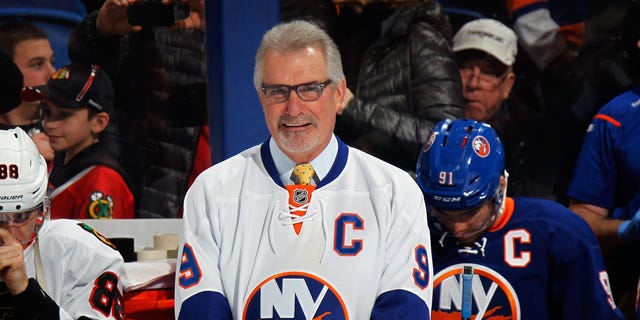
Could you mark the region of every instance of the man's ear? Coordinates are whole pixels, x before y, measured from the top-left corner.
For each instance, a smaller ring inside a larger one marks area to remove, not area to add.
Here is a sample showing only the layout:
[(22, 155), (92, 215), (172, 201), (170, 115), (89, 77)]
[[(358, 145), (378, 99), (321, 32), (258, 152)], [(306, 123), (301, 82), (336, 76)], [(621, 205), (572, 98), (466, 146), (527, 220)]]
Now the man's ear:
[(336, 113), (340, 115), (345, 107), (345, 104), (349, 101), (345, 101), (345, 99), (353, 97), (353, 96), (349, 90), (350, 97), (347, 93), (346, 80), (347, 79), (343, 79), (341, 82), (336, 84)]
[(97, 134), (100, 133), (106, 129), (109, 123), (110, 119), (110, 117), (108, 113), (104, 112), (98, 112), (92, 119), (92, 124), (91, 128), (92, 132)]
[(501, 95), (504, 100), (508, 99), (513, 87), (516, 80), (516, 76), (515, 75), (511, 70), (511, 68), (510, 68), (501, 86)]

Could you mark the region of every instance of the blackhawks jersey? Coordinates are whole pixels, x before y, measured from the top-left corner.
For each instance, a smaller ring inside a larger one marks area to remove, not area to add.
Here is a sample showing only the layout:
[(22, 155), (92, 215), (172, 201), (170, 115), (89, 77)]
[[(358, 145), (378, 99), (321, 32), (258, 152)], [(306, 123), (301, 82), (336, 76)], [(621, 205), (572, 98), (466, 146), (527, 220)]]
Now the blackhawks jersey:
[(295, 200), (309, 204), (305, 215), (295, 220), (301, 227), (296, 234), (289, 207), (290, 196), (279, 177), (270, 153), (268, 142), (250, 149), (210, 168), (198, 177), (187, 193), (184, 210), (183, 242), (180, 251), (181, 260), (176, 279), (175, 310), (177, 319), (200, 319), (204, 316), (219, 319), (429, 319), (432, 277), (429, 234), (423, 197), (414, 180), (405, 172), (339, 141), (338, 153), (331, 169), (315, 188), (290, 188)]
[[(24, 252), (24, 258), (28, 278), (38, 279), (41, 288), (59, 306), (58, 315), (43, 315), (42, 319), (71, 319), (77, 319), (84, 317), (91, 319), (123, 319), (124, 313), (122, 302), (122, 286), (119, 280), (119, 273), (124, 261), (119, 252), (109, 246), (104, 238), (85, 224), (69, 220), (61, 219), (57, 220), (45, 221), (38, 234), (38, 240), (27, 247)], [(3, 282), (0, 291), (0, 318), (7, 320), (18, 320), (13, 298)], [(41, 265), (37, 264), (36, 249), (39, 253)]]
[(134, 218), (134, 197), (127, 179), (125, 172), (108, 150), (108, 145), (101, 141), (86, 148), (71, 159), (68, 163), (64, 163), (64, 153), (56, 153), (49, 179), (51, 192), (51, 218), (90, 219)]
[[(433, 233), (434, 286), (432, 308), (432, 319), (460, 319), (464, 308), (469, 311), (472, 319), (540, 319), (623, 319), (611, 296), (607, 275), (597, 241), (589, 226), (578, 216), (559, 204), (545, 200), (522, 198), (507, 198), (504, 212), (495, 224), (472, 247), (462, 246), (454, 238), (443, 235), (438, 239)], [(465, 267), (472, 271), (463, 276)], [(463, 299), (463, 287), (466, 294), (468, 299)]]

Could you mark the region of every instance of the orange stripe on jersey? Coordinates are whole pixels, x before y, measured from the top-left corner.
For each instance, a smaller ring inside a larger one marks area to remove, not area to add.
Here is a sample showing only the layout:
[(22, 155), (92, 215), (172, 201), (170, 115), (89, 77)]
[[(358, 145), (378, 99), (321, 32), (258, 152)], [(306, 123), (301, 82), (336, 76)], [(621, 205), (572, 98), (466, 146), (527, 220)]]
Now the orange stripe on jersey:
[(513, 198), (507, 197), (505, 199), (505, 206), (504, 211), (502, 214), (494, 224), (489, 230), (489, 232), (497, 231), (506, 225), (510, 219), (513, 213), (514, 209), (514, 202)]
[(594, 119), (600, 119), (608, 122), (617, 127), (621, 127), (621, 123), (613, 118), (607, 115), (601, 114), (596, 114), (594, 117)]
[(567, 41), (573, 43), (577, 45), (582, 45), (582, 41), (585, 25), (583, 21), (578, 23), (561, 26), (559, 29), (559, 31)]

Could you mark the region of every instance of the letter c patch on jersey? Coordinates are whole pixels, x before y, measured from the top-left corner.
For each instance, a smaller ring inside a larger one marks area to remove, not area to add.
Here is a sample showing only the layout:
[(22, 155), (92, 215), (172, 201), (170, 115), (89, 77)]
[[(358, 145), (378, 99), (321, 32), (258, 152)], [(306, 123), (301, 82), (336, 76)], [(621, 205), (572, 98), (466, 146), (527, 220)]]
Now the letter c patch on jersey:
[(302, 272), (286, 272), (271, 276), (256, 286), (248, 298), (243, 313), (242, 319), (291, 319), (295, 320), (312, 319), (316, 320), (341, 319), (349, 320), (346, 306), (342, 298), (336, 290), (324, 280), (316, 276)]

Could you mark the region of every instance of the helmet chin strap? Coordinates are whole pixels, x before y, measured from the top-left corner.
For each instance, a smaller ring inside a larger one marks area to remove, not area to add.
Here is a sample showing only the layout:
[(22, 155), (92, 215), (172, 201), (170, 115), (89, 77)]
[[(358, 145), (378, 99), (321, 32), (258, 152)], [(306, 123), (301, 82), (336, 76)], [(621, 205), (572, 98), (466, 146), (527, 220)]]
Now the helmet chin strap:
[(506, 203), (505, 199), (506, 199), (507, 190), (508, 184), (508, 180), (509, 174), (506, 169), (504, 169), (502, 177), (503, 177), (505, 182), (504, 187), (505, 188), (500, 188), (496, 197), (497, 201), (496, 202), (497, 205), (499, 205), (496, 216), (494, 220), (495, 222), (501, 216), (504, 211)]
[(32, 243), (37, 240), (38, 234), (43, 225), (50, 217), (50, 204), (46, 196), (42, 204), (42, 208), (35, 218), (37, 220), (34, 226), (32, 236), (27, 240), (20, 242), (21, 245), (26, 246), (30, 245)]
[[(509, 174), (505, 169), (502, 176), (505, 182), (504, 184), (504, 188), (499, 188), (493, 201), (495, 205), (493, 212), (495, 212), (490, 219), (487, 220), (477, 231), (471, 234), (477, 234), (485, 232), (492, 227), (495, 222), (499, 220), (504, 211), (506, 203), (505, 199), (506, 199), (508, 180)], [(448, 230), (442, 226), (444, 232), (438, 241), (441, 246), (445, 246), (443, 242), (446, 237), (455, 237), (450, 234)]]

